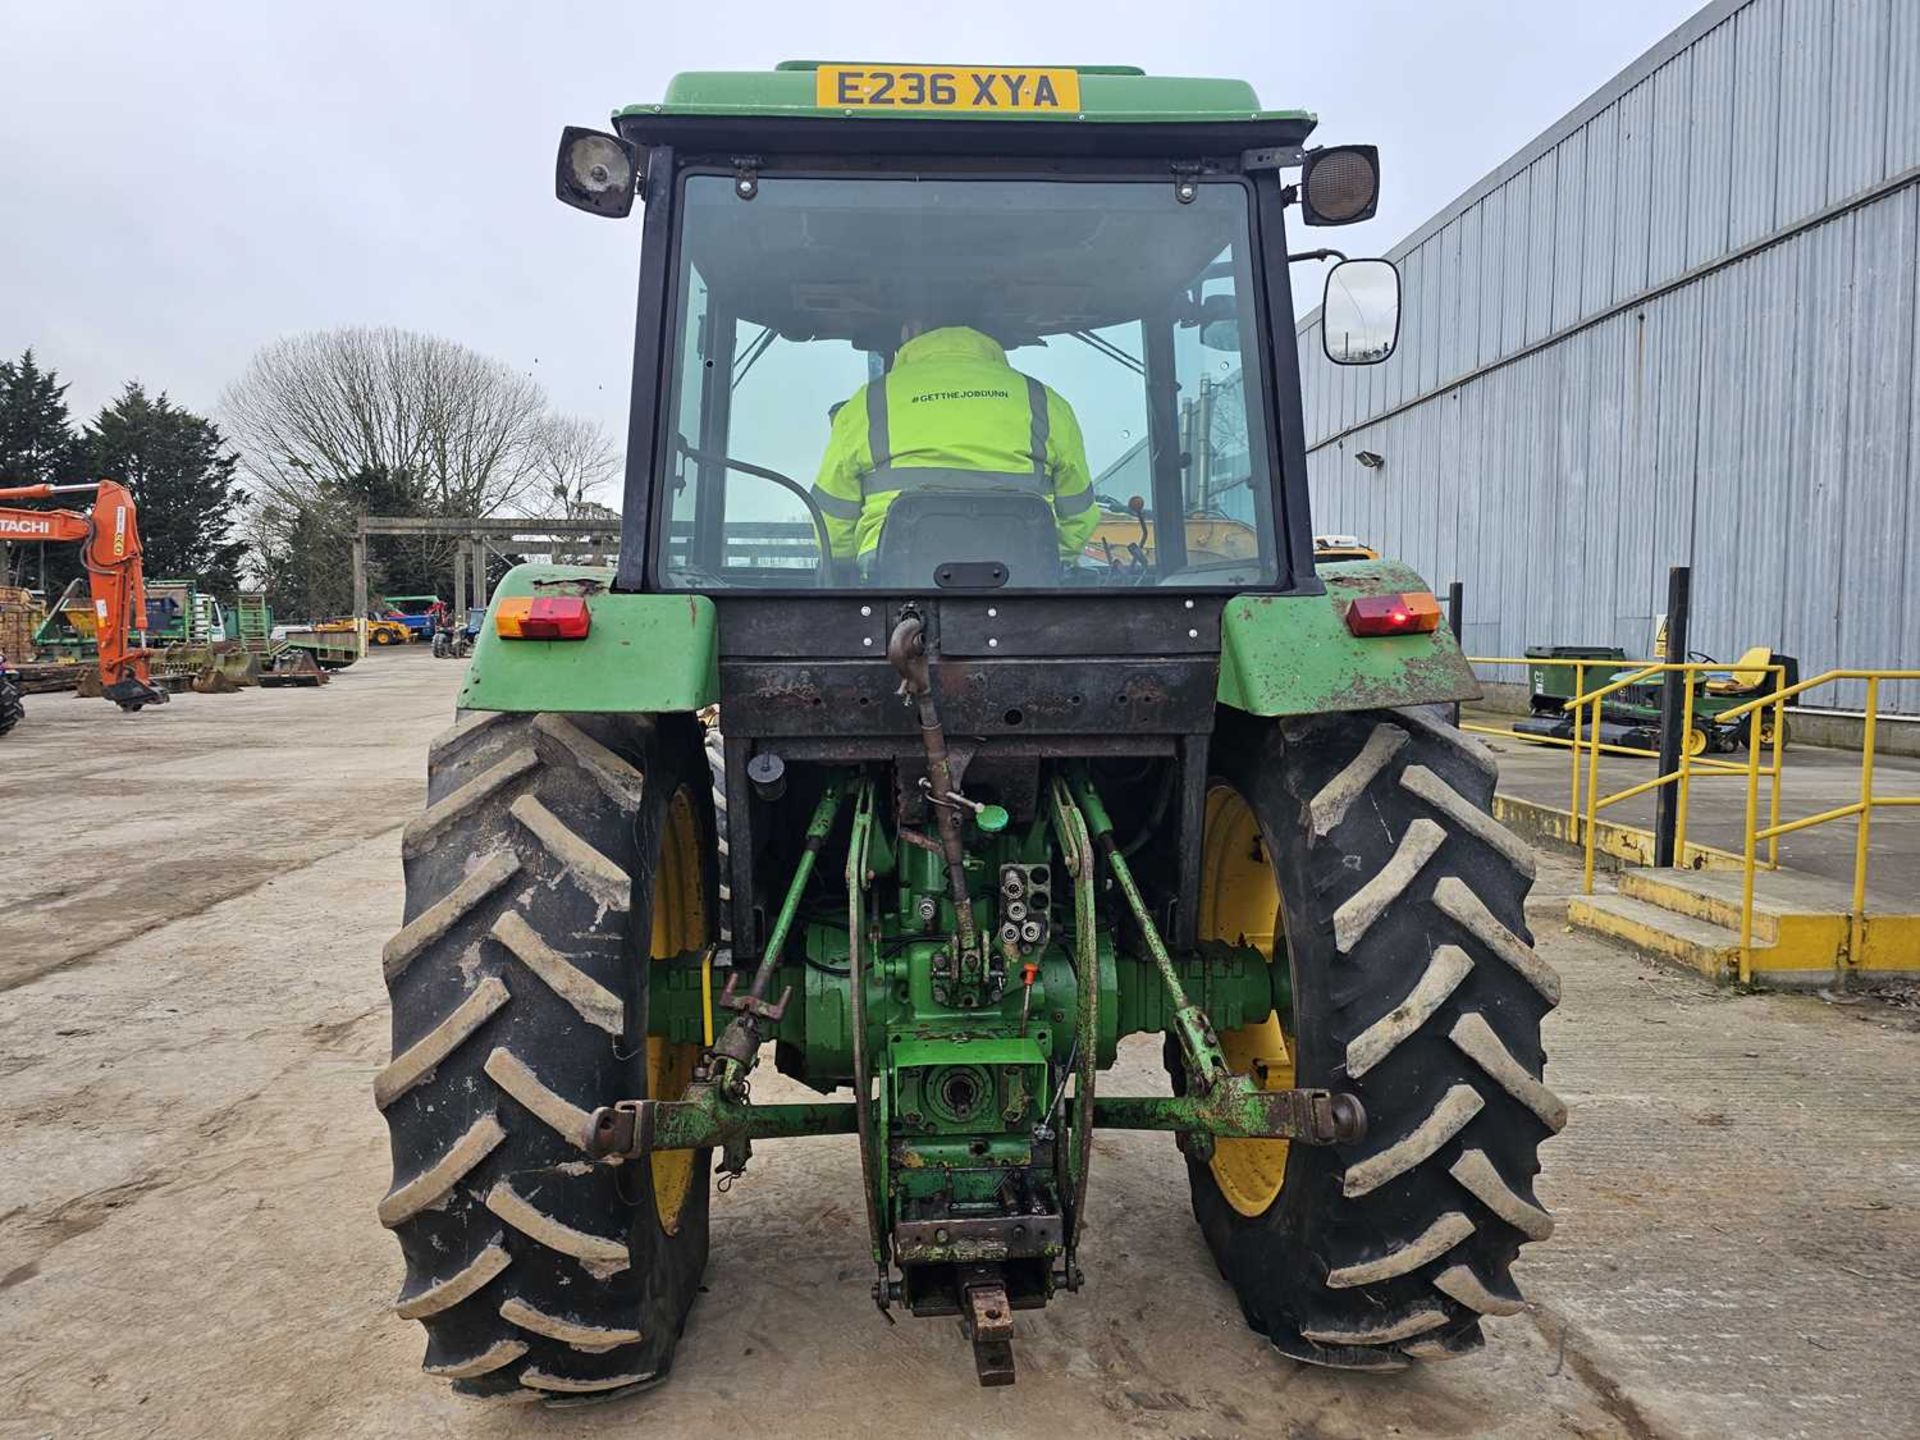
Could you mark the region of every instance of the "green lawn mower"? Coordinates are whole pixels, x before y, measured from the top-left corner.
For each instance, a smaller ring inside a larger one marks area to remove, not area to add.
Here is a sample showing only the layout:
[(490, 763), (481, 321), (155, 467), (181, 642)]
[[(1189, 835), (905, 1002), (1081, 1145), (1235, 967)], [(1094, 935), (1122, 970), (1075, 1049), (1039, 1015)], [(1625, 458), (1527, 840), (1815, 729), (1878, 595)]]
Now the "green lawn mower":
[[(1761, 647), (1752, 647), (1723, 671), (1692, 674), (1692, 724), (1684, 743), (1688, 756), (1732, 752), (1753, 741), (1767, 748), (1774, 743), (1775, 712), (1767, 708), (1735, 721), (1721, 721), (1723, 713), (1799, 683), (1798, 659)], [(1526, 649), (1529, 660), (1578, 660), (1592, 662), (1584, 669), (1564, 664), (1529, 665), (1530, 716), (1514, 725), (1516, 733), (1566, 740), (1573, 738), (1573, 717), (1564, 707), (1583, 687), (1588, 694), (1643, 667), (1628, 665), (1626, 651), (1615, 647), (1545, 646)], [(1601, 700), (1601, 743), (1657, 751), (1660, 747), (1663, 677), (1657, 673), (1643, 682), (1626, 686)], [(1689, 659), (1715, 665), (1714, 656), (1691, 651)], [(1782, 666), (1778, 678), (1768, 666)]]

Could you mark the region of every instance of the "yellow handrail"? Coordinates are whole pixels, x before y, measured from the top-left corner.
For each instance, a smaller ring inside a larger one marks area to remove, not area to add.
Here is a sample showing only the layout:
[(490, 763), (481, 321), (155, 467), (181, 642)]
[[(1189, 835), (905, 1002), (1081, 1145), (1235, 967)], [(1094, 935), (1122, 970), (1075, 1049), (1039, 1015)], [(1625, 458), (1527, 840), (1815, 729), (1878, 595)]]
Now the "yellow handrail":
[(1597, 700), (1618, 690), (1643, 681), (1651, 675), (1677, 669), (1689, 670), (1698, 669), (1709, 669), (1720, 670), (1726, 668), (1717, 664), (1709, 665), (1698, 662), (1652, 662), (1624, 677), (1617, 677), (1606, 686), (1589, 694), (1578, 694), (1562, 704), (1563, 711), (1589, 701)]
[[(1522, 734), (1511, 729), (1462, 721), (1462, 729), (1491, 736), (1524, 738), (1529, 743), (1568, 748), (1570, 765), (1568, 814), (1573, 843), (1581, 843), (1583, 829), (1590, 837), (1595, 829), (1587, 820), (1588, 808), (1583, 804), (1582, 749), (1608, 755), (1658, 759), (1658, 750), (1604, 741), (1586, 722), (1589, 703), (1671, 669), (1702, 673), (1725, 673), (1728, 667), (1720, 662), (1674, 662), (1608, 657), (1468, 656), (1474, 666), (1557, 667), (1574, 671), (1574, 697), (1558, 703), (1570, 716), (1570, 736)], [(1683, 766), (1689, 774), (1680, 781), (1682, 796), (1676, 824), (1677, 853), (1685, 855), (1689, 782), (1693, 773), (1744, 775), (1746, 765), (1683, 755)], [(1764, 772), (1776, 780), (1771, 792), (1773, 819), (1778, 816), (1782, 764), (1777, 743), (1772, 763)], [(1601, 666), (1611, 677), (1598, 691), (1586, 691), (1586, 671)], [(1595, 809), (1605, 808), (1655, 785), (1603, 800)], [(1770, 866), (1777, 865), (1777, 842), (1769, 842)], [(1784, 666), (1768, 666), (1778, 681), (1784, 678)], [(1687, 729), (1691, 730), (1692, 689), (1689, 685)], [(1661, 783), (1674, 783), (1671, 776)]]
[[(1694, 674), (1723, 672), (1728, 668), (1720, 662), (1653, 662), (1592, 692), (1578, 694), (1562, 706), (1589, 711), (1588, 767), (1583, 845), (1583, 893), (1593, 894), (1598, 811), (1670, 784), (1676, 786), (1675, 856), (1684, 858), (1690, 788), (1696, 764), (1686, 742), (1693, 729), (1695, 697)], [(1679, 768), (1604, 797), (1598, 794), (1599, 727), (1603, 716), (1602, 700), (1609, 694), (1653, 676), (1677, 673), (1684, 677)], [(1724, 724), (1729, 717), (1778, 700), (1785, 677), (1784, 664), (1755, 667), (1772, 676), (1775, 693), (1715, 716), (1714, 724)], [(1767, 772), (1773, 780), (1771, 802), (1777, 820), (1782, 770), (1780, 712), (1776, 709), (1773, 743), (1773, 763)], [(1754, 725), (1748, 741), (1748, 772), (1754, 772), (1763, 744)], [(1703, 774), (1739, 774), (1742, 768), (1709, 761), (1698, 766)], [(1770, 841), (1768, 866), (1777, 868), (1777, 844)], [(1750, 851), (1747, 860), (1749, 870), (1753, 862)]]
[(1737, 717), (1768, 703), (1774, 705), (1776, 755), (1781, 728), (1780, 709), (1786, 699), (1840, 679), (1864, 680), (1866, 687), (1861, 756), (1861, 781), (1858, 802), (1782, 824), (1778, 818), (1777, 803), (1769, 826), (1757, 827), (1758, 747), (1749, 746), (1739, 966), (1740, 983), (1751, 981), (1755, 846), (1760, 838), (1774, 843), (1779, 836), (1848, 817), (1856, 817), (1855, 855), (1846, 953), (1836, 967), (1835, 984), (1843, 987), (1851, 968), (1859, 963), (1863, 948), (1872, 810), (1876, 807), (1920, 806), (1920, 797), (1877, 797), (1872, 793), (1876, 752), (1879, 686), (1882, 680), (1920, 680), (1920, 670), (1833, 669), (1757, 701), (1723, 712), (1722, 719)]
[[(1574, 688), (1576, 696), (1584, 692), (1588, 668), (1602, 666), (1614, 671), (1624, 666), (1639, 666), (1661, 663), (1641, 660), (1579, 657), (1521, 656), (1469, 656), (1469, 664), (1476, 666), (1502, 665), (1571, 668), (1574, 672)], [(1572, 733), (1570, 738), (1546, 735), (1529, 735), (1525, 737), (1530, 743), (1568, 747), (1570, 764), (1570, 788), (1568, 814), (1576, 829), (1580, 824), (1581, 802), (1580, 746), (1582, 714), (1576, 707), (1571, 714)], [(1656, 758), (1657, 752), (1637, 747), (1621, 746), (1600, 742), (1604, 753)], [(1517, 731), (1462, 722), (1461, 728), (1471, 732), (1499, 736), (1513, 736)]]
[[(1920, 669), (1835, 668), (1787, 687), (1784, 664), (1758, 666), (1771, 676), (1774, 689), (1712, 716), (1714, 726), (1747, 719), (1747, 754), (1743, 764), (1690, 756), (1682, 742), (1679, 768), (1607, 795), (1600, 795), (1598, 764), (1601, 753), (1657, 758), (1658, 751), (1607, 743), (1599, 737), (1605, 697), (1668, 672), (1686, 675), (1681, 736), (1691, 734), (1696, 699), (1693, 674), (1728, 671), (1727, 663), (1502, 656), (1467, 657), (1472, 665), (1560, 666), (1575, 670), (1574, 695), (1559, 706), (1571, 720), (1571, 736), (1522, 735), (1528, 742), (1567, 745), (1571, 763), (1569, 816), (1584, 848), (1584, 891), (1592, 894), (1599, 811), (1671, 784), (1677, 787), (1675, 855), (1684, 860), (1691, 779), (1696, 775), (1743, 775), (1747, 782), (1741, 858), (1743, 875), (1739, 975), (1743, 984), (1751, 979), (1755, 871), (1760, 867), (1758, 846), (1765, 841), (1768, 868), (1778, 868), (1779, 838), (1848, 817), (1857, 820), (1848, 944), (1837, 975), (1840, 983), (1861, 957), (1865, 933), (1865, 900), (1874, 809), (1920, 807), (1920, 796), (1882, 796), (1874, 793), (1880, 683), (1920, 681)], [(1851, 803), (1788, 821), (1781, 821), (1786, 703), (1810, 691), (1843, 679), (1866, 682), (1859, 798)], [(1762, 774), (1770, 778), (1768, 823), (1758, 823), (1758, 783)], [(1605, 665), (1613, 676), (1597, 690), (1585, 690), (1587, 669)], [(1517, 732), (1467, 724), (1465, 728), (1499, 736)], [(1772, 714), (1771, 736), (1763, 735), (1765, 713)], [(1762, 764), (1762, 752), (1771, 747), (1770, 763)], [(1587, 775), (1581, 775), (1583, 749)]]
[(1852, 679), (1873, 682), (1880, 680), (1903, 681), (1920, 679), (1920, 670), (1908, 669), (1834, 669), (1798, 683), (1775, 694), (1769, 694), (1720, 713), (1721, 720), (1734, 718), (1758, 708), (1793, 698), (1806, 691), (1837, 680)]

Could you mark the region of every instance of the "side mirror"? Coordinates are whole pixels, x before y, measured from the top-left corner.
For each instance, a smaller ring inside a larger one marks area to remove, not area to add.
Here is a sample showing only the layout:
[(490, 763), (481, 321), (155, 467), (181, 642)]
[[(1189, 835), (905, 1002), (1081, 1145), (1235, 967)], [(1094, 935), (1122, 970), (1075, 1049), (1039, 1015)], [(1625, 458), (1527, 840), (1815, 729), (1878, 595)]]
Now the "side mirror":
[(1397, 346), (1401, 294), (1399, 273), (1393, 263), (1379, 258), (1341, 261), (1328, 272), (1322, 305), (1321, 322), (1323, 349), (1330, 362), (1343, 365), (1376, 364), (1388, 358)]
[(1218, 294), (1203, 298), (1194, 310), (1192, 322), (1198, 326), (1200, 343), (1204, 348), (1217, 351), (1236, 352), (1240, 349), (1240, 330), (1237, 297), (1231, 294)]
[(1311, 226), (1347, 225), (1373, 218), (1379, 194), (1379, 167), (1377, 146), (1332, 146), (1307, 152), (1304, 158), (1299, 193), (1304, 223)]
[(622, 218), (631, 212), (642, 171), (637, 148), (622, 138), (585, 128), (568, 126), (563, 128), (556, 167), (556, 198), (582, 211), (610, 218)]

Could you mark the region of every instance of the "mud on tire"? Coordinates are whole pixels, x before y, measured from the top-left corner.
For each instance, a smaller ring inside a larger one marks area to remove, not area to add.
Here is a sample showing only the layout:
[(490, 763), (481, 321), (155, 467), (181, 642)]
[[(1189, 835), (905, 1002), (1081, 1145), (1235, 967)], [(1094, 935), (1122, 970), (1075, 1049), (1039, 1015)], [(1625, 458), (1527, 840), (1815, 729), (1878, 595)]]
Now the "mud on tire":
[(1273, 1172), (1279, 1191), (1255, 1214), (1244, 1190), (1230, 1198), (1212, 1161), (1188, 1159), (1194, 1211), (1221, 1272), (1235, 1290), (1249, 1324), (1289, 1356), (1319, 1364), (1374, 1369), (1460, 1353), (1480, 1344), (1480, 1318), (1522, 1308), (1508, 1272), (1522, 1242), (1547, 1238), (1553, 1224), (1532, 1193), (1539, 1145), (1565, 1122), (1564, 1106), (1542, 1083), (1541, 1021), (1560, 996), (1556, 975), (1534, 954), (1522, 907), (1534, 873), (1530, 850), (1490, 817), (1494, 766), (1482, 748), (1424, 712), (1386, 711), (1262, 722), (1235, 716), (1214, 739), (1217, 772), (1209, 817), (1238, 796), (1252, 813), (1241, 843), (1264, 849), (1282, 905), (1294, 1000), (1288, 1031), (1296, 1085), (1352, 1090), (1364, 1102), (1369, 1134), (1350, 1147), (1290, 1146)]
[(392, 1010), (393, 1059), (377, 1076), (374, 1095), (390, 1126), (394, 1181), (378, 1212), (403, 1249), (407, 1275), (395, 1309), (427, 1329), (426, 1369), (471, 1394), (531, 1391), (555, 1397), (611, 1395), (665, 1373), (707, 1258), (708, 1154), (618, 1165), (592, 1163), (579, 1144), (587, 1113), (600, 1103), (683, 1087), (689, 1058), (622, 1038), (644, 1036), (648, 960), (673, 909), (683, 930), (711, 914), (706, 778), (696, 735), (630, 717), (469, 713), (435, 742), (429, 757), (428, 807), (405, 830), (406, 922), (383, 953)]

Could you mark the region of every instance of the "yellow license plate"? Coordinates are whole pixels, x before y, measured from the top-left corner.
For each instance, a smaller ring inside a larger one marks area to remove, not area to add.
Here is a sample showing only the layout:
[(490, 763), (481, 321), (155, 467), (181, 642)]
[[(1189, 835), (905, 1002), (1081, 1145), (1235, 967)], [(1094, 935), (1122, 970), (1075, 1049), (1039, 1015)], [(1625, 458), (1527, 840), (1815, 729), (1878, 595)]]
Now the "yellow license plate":
[(1043, 68), (822, 65), (816, 72), (816, 105), (822, 108), (1054, 113), (1078, 111), (1080, 105), (1079, 74), (1071, 69)]

